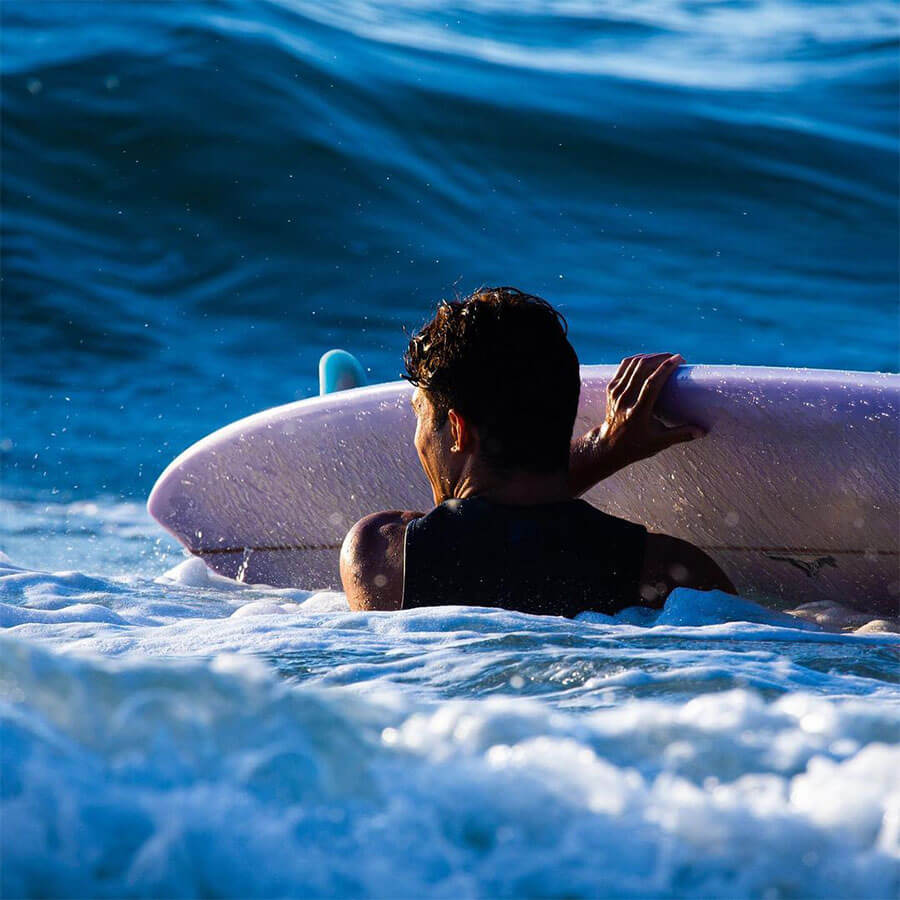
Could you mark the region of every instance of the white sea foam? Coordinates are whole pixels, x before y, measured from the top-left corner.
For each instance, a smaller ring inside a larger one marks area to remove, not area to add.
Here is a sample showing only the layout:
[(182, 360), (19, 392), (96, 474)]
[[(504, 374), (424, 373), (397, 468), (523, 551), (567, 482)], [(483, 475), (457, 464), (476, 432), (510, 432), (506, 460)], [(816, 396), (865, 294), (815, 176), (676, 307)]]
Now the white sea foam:
[(793, 693), (771, 702), (746, 689), (702, 695), (684, 704), (638, 699), (580, 716), (515, 696), (425, 703), (410, 692), (384, 690), (377, 694), (285, 684), (257, 661), (225, 656), (208, 662), (106, 661), (61, 656), (19, 640), (2, 641), (4, 790), (3, 821), (4, 895), (122, 896), (129, 895), (478, 896), (732, 896), (793, 895), (894, 897), (900, 887), (900, 723), (895, 708)]
[(587, 613), (575, 621), (486, 608), (419, 609), (400, 613), (351, 613), (342, 594), (238, 585), (189, 558), (156, 575), (34, 571), (0, 560), (0, 666), (3, 770), (2, 895), (127, 896), (601, 896), (895, 896), (900, 888), (900, 635), (837, 635), (728, 595), (676, 591), (660, 613), (632, 608), (614, 618)]

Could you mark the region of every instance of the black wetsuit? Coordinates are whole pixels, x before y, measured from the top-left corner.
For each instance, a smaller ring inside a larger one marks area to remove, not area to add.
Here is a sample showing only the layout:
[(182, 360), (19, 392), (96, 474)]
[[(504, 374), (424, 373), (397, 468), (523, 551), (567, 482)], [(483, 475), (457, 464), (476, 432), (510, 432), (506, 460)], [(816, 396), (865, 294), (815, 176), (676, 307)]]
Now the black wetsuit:
[(454, 605), (501, 607), (529, 613), (569, 616), (588, 610), (611, 614), (640, 602), (639, 580), (646, 544), (646, 531), (643, 527), (606, 514), (580, 500), (528, 506), (500, 505), (477, 497), (447, 501), (408, 525), (405, 533), (403, 608)]

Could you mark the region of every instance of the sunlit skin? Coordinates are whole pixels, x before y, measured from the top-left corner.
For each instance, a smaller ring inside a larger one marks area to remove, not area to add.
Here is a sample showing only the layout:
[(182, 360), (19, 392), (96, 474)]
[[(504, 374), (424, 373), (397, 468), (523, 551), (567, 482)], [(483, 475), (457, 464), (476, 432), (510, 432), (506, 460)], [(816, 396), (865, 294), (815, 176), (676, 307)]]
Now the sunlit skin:
[(564, 471), (547, 475), (539, 475), (522, 471), (500, 475), (484, 464), (478, 432), (465, 417), (454, 409), (449, 410), (444, 424), (437, 428), (435, 409), (426, 392), (417, 387), (411, 401), (417, 420), (414, 442), (422, 467), (430, 483), (435, 505), (450, 499), (461, 499), (478, 496), (503, 504), (535, 504), (564, 501), (572, 497), (568, 473)]
[[(485, 463), (476, 426), (457, 410), (451, 408), (441, 423), (427, 391), (416, 388), (411, 400), (416, 419), (414, 443), (436, 505), (450, 499), (464, 499), (477, 496), (499, 503), (527, 505), (558, 502), (576, 497), (621, 468), (683, 442), (703, 437), (703, 430), (693, 425), (666, 426), (654, 415), (655, 404), (666, 381), (684, 360), (677, 354), (645, 354), (624, 359), (607, 387), (607, 411), (603, 422), (572, 443), (568, 469), (544, 474), (524, 471), (498, 473)], [(402, 608), (404, 531), (409, 521), (422, 516), (422, 512), (394, 510), (375, 513), (357, 522), (347, 534), (341, 552), (341, 576), (350, 607), (356, 610), (396, 610)], [(633, 602), (659, 607), (669, 592), (679, 585), (702, 590), (720, 589), (735, 594), (733, 584), (710, 557), (689, 543), (666, 535), (649, 534), (640, 582), (640, 594)], [(539, 429), (542, 422), (535, 420), (533, 427)]]

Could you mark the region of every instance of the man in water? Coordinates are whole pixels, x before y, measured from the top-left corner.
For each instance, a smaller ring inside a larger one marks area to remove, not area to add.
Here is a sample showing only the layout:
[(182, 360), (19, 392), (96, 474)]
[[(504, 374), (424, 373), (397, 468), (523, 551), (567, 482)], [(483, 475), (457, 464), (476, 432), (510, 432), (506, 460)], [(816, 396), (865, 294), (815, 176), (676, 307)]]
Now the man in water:
[(572, 438), (580, 390), (579, 364), (563, 318), (548, 302), (510, 287), (481, 289), (464, 300), (441, 303), (434, 318), (411, 340), (405, 358), (408, 379), (416, 388), (411, 401), (417, 418), (415, 445), (436, 503), (431, 512), (387, 511), (365, 516), (348, 531), (341, 552), (341, 578), (351, 609), (392, 610), (445, 605), (496, 606), (530, 613), (571, 616), (588, 609), (611, 615), (636, 603), (659, 608), (675, 586), (735, 592), (729, 579), (709, 556), (689, 543), (603, 513), (578, 497), (605, 477), (631, 463), (704, 433), (694, 426), (667, 427), (652, 414), (664, 384), (683, 359), (671, 354), (636, 355), (623, 361), (608, 387), (606, 420), (573, 443)]

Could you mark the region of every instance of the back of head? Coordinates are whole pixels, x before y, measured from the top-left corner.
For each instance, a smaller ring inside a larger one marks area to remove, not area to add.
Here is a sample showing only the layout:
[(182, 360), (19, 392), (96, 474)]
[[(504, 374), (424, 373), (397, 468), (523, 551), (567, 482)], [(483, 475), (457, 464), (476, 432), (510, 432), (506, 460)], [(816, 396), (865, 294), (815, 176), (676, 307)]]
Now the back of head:
[(493, 470), (551, 472), (566, 469), (580, 389), (578, 359), (568, 339), (565, 319), (548, 302), (510, 287), (484, 288), (462, 300), (441, 303), (434, 318), (411, 340), (405, 358), (408, 379), (426, 392), (436, 409), (438, 427), (443, 423), (451, 407), (467, 418), (478, 430), (484, 460)]

